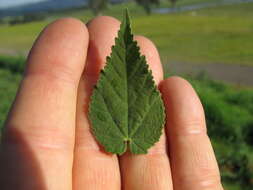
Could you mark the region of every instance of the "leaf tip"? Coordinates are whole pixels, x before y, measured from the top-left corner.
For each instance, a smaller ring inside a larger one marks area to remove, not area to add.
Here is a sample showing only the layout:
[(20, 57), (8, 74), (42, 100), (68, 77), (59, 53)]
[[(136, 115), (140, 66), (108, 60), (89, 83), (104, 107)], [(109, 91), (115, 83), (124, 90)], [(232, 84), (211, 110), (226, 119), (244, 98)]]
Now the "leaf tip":
[(127, 7), (126, 6), (123, 17), (123, 21), (125, 21), (128, 26), (130, 24), (130, 20), (129, 11)]

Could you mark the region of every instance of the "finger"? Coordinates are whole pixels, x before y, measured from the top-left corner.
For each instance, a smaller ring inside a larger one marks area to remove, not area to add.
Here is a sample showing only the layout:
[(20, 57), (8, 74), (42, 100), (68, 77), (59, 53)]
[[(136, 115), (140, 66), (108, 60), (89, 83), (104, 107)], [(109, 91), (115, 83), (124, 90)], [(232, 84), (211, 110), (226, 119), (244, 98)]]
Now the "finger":
[(88, 27), (90, 38), (87, 62), (84, 73), (80, 82), (78, 95), (77, 116), (77, 120), (75, 154), (73, 173), (74, 190), (88, 189), (101, 190), (107, 189), (114, 190), (120, 190), (120, 173), (117, 156), (104, 152), (98, 145), (90, 131), (90, 124), (88, 118), (88, 106), (93, 87), (97, 81), (100, 70), (105, 65), (106, 56), (110, 55), (111, 47), (114, 43), (114, 39), (117, 35), (117, 32), (119, 28), (119, 21), (111, 17), (98, 17), (89, 22)]
[[(13, 107), (6, 125), (5, 142), (5, 150), (4, 155), (5, 163), (1, 162), (1, 181), (5, 180), (11, 186), (6, 186), (6, 189), (33, 189), (68, 190), (72, 188), (72, 168), (74, 144), (75, 118), (77, 91), (78, 85), (85, 61), (88, 42), (88, 33), (84, 24), (78, 20), (66, 18), (68, 19), (61, 19), (51, 24), (42, 32), (32, 49), (29, 56), (26, 71)], [(40, 174), (41, 179), (36, 180)], [(35, 176), (34, 170), (38, 170)], [(23, 174), (18, 176), (15, 174)]]
[(174, 190), (194, 190), (198, 189), (205, 190), (220, 190), (222, 189), (218, 167), (211, 144), (206, 132), (205, 119), (203, 109), (199, 99), (190, 84), (186, 81), (178, 77), (172, 77), (161, 82), (161, 90), (165, 105), (167, 114), (166, 118), (167, 122), (166, 130), (169, 144), (169, 152), (171, 164), (174, 188)]
[[(120, 162), (122, 174), (122, 183), (123, 189), (140, 190), (154, 190), (152, 189), (161, 190), (172, 190), (172, 183), (170, 169), (169, 161), (166, 150), (166, 138), (164, 132), (160, 139), (148, 152), (148, 154), (142, 155), (133, 155), (129, 153), (125, 154), (120, 158)], [(158, 53), (153, 43), (149, 40), (138, 35), (135, 39), (136, 39), (141, 49), (141, 53), (146, 56), (147, 62), (149, 65), (149, 67), (152, 71), (156, 84), (158, 84), (163, 78), (163, 74), (162, 67)]]

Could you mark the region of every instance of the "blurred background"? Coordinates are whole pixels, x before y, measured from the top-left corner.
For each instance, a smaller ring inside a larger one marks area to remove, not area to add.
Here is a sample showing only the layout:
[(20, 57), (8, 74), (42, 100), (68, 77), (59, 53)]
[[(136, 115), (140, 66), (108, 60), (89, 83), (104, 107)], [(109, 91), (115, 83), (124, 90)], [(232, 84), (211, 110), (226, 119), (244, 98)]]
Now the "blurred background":
[(177, 74), (184, 77), (190, 81), (198, 93), (202, 101), (207, 118), (208, 130), (219, 164), (225, 189), (234, 190), (253, 190), (253, 184), (253, 0), (0, 0), (0, 128), (2, 128), (4, 121), (14, 97), (23, 72), (26, 57), (34, 41), (42, 29), (49, 23), (58, 18), (71, 16), (82, 20), (86, 22), (96, 15), (109, 15), (121, 19), (123, 9), (128, 6), (132, 18), (133, 32), (150, 38), (157, 46), (161, 57), (166, 77)]

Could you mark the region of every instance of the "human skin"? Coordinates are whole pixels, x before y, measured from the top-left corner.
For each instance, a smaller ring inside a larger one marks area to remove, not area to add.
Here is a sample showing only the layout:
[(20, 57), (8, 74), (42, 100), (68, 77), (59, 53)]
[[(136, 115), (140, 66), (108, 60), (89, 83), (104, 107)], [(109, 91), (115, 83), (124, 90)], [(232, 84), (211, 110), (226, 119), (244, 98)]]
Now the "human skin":
[(159, 141), (149, 150), (148, 154), (138, 155), (125, 154), (121, 156), (114, 155), (104, 152), (94, 138), (90, 131), (90, 125), (87, 115), (88, 104), (92, 89), (98, 78), (100, 70), (104, 67), (106, 57), (110, 52), (119, 28), (119, 21), (111, 17), (100, 16), (93, 19), (86, 25), (76, 19), (68, 18), (57, 20), (46, 27), (39, 36), (29, 54), (23, 79), (5, 125), (5, 130), (2, 137), (2, 143), (0, 155), (0, 186), (2, 190), (71, 190), (165, 190), (222, 190), (218, 165), (210, 141), (207, 135), (204, 112), (200, 101), (194, 90), (186, 80), (175, 76), (163, 80), (163, 71), (158, 52), (152, 42), (143, 36), (134, 36), (141, 48), (141, 53), (146, 55), (147, 61), (162, 95), (166, 109), (166, 124), (164, 132)]

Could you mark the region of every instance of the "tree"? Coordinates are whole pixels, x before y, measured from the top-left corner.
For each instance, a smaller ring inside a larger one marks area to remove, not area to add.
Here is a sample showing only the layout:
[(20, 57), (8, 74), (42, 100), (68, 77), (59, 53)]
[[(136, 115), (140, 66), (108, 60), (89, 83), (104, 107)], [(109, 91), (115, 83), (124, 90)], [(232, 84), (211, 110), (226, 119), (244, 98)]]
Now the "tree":
[(143, 7), (147, 14), (151, 14), (151, 6), (154, 5), (158, 5), (160, 1), (158, 0), (135, 0), (137, 4)]
[(172, 6), (172, 8), (175, 8), (177, 0), (168, 0), (171, 2)]
[(89, 4), (88, 2), (89, 8), (91, 8), (95, 16), (96, 15), (100, 15), (102, 10), (106, 9), (108, 5), (108, 0), (89, 0)]

